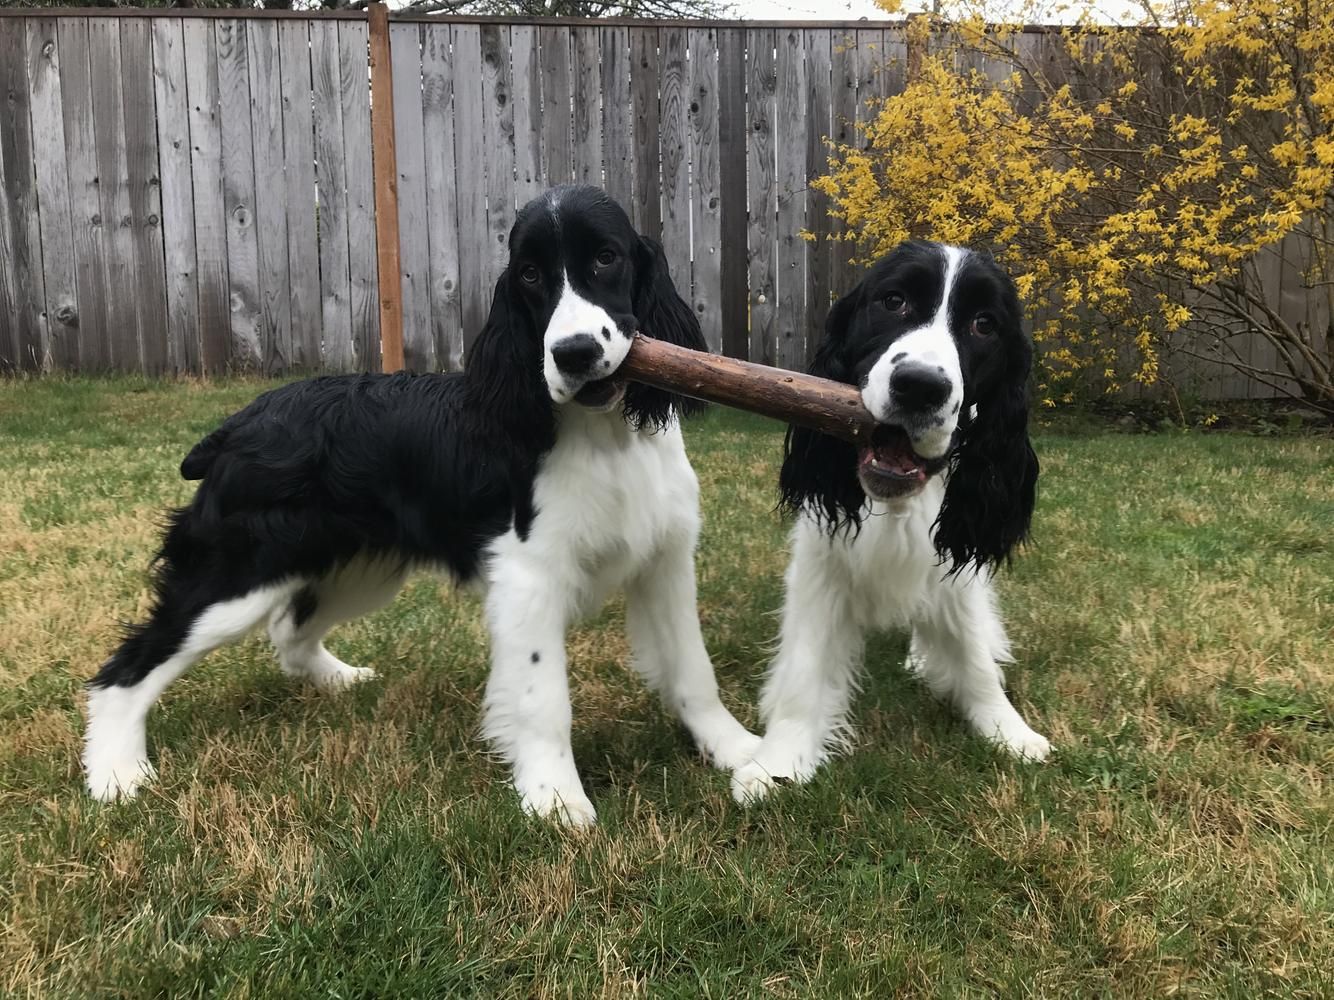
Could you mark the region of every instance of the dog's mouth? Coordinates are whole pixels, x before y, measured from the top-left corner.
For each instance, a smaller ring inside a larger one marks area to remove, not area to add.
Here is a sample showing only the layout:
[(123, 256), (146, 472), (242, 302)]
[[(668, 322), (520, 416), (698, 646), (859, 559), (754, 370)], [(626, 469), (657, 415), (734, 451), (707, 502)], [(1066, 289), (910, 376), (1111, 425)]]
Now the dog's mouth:
[(597, 410), (608, 410), (623, 398), (627, 385), (626, 379), (610, 377), (585, 383), (573, 397), (574, 401), (587, 408)]
[(880, 424), (873, 433), (870, 443), (859, 451), (858, 475), (863, 487), (870, 496), (883, 499), (903, 498), (920, 491), (925, 485), (929, 477), (942, 469), (946, 463), (946, 458), (928, 459), (916, 454), (908, 434), (900, 427)]

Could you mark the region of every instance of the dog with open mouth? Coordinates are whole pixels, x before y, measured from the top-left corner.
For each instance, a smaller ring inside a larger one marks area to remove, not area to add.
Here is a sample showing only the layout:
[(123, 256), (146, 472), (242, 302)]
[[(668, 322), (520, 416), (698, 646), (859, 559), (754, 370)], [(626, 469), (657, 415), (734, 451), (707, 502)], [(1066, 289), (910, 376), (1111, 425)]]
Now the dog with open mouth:
[(372, 670), (343, 663), (323, 645), (330, 628), (391, 602), (411, 571), (425, 569), (484, 588), (492, 658), (482, 731), (507, 764), (524, 810), (579, 827), (596, 820), (573, 759), (565, 635), (572, 622), (597, 610), (613, 590), (623, 590), (633, 665), (689, 730), (702, 754), (727, 771), (750, 759), (758, 742), (723, 706), (697, 617), (694, 553), (700, 525), (698, 484), (684, 447), (679, 420), (699, 404), (652, 387), (626, 384), (616, 374), (636, 331), (685, 347), (706, 350), (697, 318), (675, 290), (661, 246), (636, 232), (623, 209), (600, 189), (576, 186), (553, 189), (522, 208), (509, 237), (509, 263), (497, 282), (488, 321), (469, 348), (464, 373), (340, 375), (295, 382), (261, 396), (200, 441), (180, 465), (183, 478), (200, 482), (191, 502), (171, 514), (156, 563), (153, 604), (146, 621), (135, 624), (89, 684), (84, 765), (88, 789), (99, 800), (131, 795), (155, 775), (146, 751), (146, 716), (165, 688), (204, 654), (265, 624), (284, 672), (321, 689), (337, 689), (374, 677)]
[(1033, 355), (1013, 282), (989, 256), (938, 243), (908, 242), (873, 264), (863, 281), (834, 305), (809, 373), (856, 386), (879, 427), (862, 447), (796, 426), (789, 428), (780, 478), (783, 505), (796, 516), (785, 589), (780, 645), (765, 682), (760, 712), (766, 728), (758, 753), (733, 775), (733, 793), (740, 802), (762, 798), (776, 782), (808, 780), (831, 753), (850, 743), (849, 711), (869, 630), (909, 626), (912, 634), (906, 666), (938, 697), (951, 703), (978, 733), (1019, 758), (1040, 762), (1051, 751), (1048, 741), (1028, 726), (1007, 698), (1000, 664), (1010, 659), (1008, 641), (996, 605), (991, 573), (1027, 535), (1034, 506), (1039, 463), (1028, 438), (1028, 381)]

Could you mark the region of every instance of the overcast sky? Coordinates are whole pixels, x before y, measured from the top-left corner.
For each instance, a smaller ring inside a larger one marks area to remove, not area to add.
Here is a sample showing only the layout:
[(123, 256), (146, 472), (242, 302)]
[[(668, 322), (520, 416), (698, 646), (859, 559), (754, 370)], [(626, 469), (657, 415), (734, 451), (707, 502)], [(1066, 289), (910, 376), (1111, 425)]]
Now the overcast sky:
[(856, 20), (862, 18), (882, 19), (889, 17), (870, 0), (734, 0), (736, 15), (743, 18), (761, 20)]

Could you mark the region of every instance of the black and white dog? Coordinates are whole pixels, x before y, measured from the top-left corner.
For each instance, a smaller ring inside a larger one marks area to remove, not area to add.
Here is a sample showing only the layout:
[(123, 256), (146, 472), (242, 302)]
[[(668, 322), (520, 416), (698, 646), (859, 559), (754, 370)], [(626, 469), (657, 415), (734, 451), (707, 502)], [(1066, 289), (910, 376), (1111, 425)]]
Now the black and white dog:
[(266, 622), (283, 671), (329, 689), (374, 676), (337, 659), (322, 643), (332, 626), (390, 602), (412, 569), (431, 569), (484, 585), (493, 661), (485, 699), (484, 733), (509, 764), (525, 810), (581, 826), (596, 819), (573, 762), (564, 634), (572, 620), (597, 608), (614, 588), (624, 587), (634, 665), (685, 723), (702, 751), (720, 767), (732, 769), (752, 757), (757, 742), (723, 706), (698, 624), (693, 556), (699, 526), (698, 483), (685, 453), (678, 417), (694, 409), (691, 401), (615, 378), (635, 332), (704, 350), (699, 324), (671, 282), (661, 247), (636, 234), (623, 210), (597, 188), (555, 188), (522, 209), (510, 235), (508, 267), (496, 285), (492, 310), (461, 374), (335, 376), (296, 383), (263, 395), (197, 444), (180, 466), (184, 478), (202, 481), (190, 505), (173, 513), (158, 558), (153, 613), (128, 635), (90, 684), (85, 763), (88, 788), (100, 800), (133, 793), (153, 772), (146, 753), (145, 719), (152, 704), (198, 657)]
[(866, 631), (904, 625), (913, 628), (907, 668), (921, 677), (936, 696), (951, 701), (977, 732), (1024, 759), (1041, 760), (1049, 753), (1049, 742), (1026, 724), (1006, 697), (999, 663), (1009, 660), (1009, 645), (992, 595), (991, 572), (1028, 533), (1039, 466), (1028, 439), (1028, 376), (1033, 356), (1013, 284), (991, 259), (951, 245), (906, 243), (876, 263), (862, 283), (833, 306), (810, 373), (860, 387), (863, 403), (881, 425), (866, 449), (794, 426), (788, 431), (780, 482), (784, 506), (796, 513), (778, 653), (766, 680), (760, 711), (767, 728), (756, 757), (733, 774), (733, 793), (741, 802), (764, 796), (777, 777), (804, 781), (850, 736), (849, 704), (857, 685)]

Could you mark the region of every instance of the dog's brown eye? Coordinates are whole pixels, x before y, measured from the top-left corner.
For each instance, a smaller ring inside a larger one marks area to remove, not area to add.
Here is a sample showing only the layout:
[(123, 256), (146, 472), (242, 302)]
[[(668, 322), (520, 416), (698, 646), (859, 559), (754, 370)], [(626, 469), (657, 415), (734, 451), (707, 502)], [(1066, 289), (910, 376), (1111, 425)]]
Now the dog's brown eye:
[(908, 303), (904, 295), (898, 292), (890, 292), (882, 300), (884, 305), (890, 311), (902, 315), (908, 311)]
[(995, 333), (996, 325), (994, 318), (990, 314), (982, 313), (976, 316), (973, 320), (970, 327), (970, 332), (976, 336), (987, 337)]
[(595, 260), (599, 267), (607, 267), (614, 263), (616, 257), (615, 252), (610, 249), (605, 248), (597, 253)]
[(521, 280), (527, 284), (532, 285), (537, 284), (540, 279), (540, 274), (537, 268), (530, 264), (522, 267), (519, 273)]

